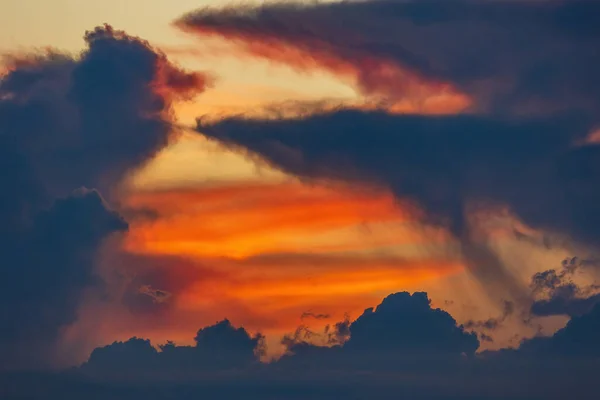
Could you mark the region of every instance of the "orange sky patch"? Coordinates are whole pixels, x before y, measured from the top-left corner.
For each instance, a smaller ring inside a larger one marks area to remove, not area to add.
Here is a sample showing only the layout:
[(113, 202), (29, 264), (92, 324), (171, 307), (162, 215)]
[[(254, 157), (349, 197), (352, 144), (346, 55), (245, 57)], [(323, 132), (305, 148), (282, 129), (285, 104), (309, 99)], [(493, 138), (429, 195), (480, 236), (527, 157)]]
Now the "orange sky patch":
[[(345, 300), (354, 297), (370, 297), (414, 287), (424, 281), (441, 277), (461, 270), (460, 262), (452, 261), (430, 260), (408, 260), (397, 257), (376, 256), (364, 257), (353, 255), (335, 256), (325, 255), (284, 254), (259, 257), (236, 261), (235, 260), (216, 262), (220, 269), (228, 271), (228, 279), (222, 279), (217, 282), (197, 281), (178, 300), (180, 309), (194, 309), (203, 305), (207, 295), (212, 294), (239, 300), (266, 314), (291, 314), (295, 323), (301, 313), (310, 309), (315, 309), (321, 313), (330, 313), (339, 315), (350, 311)], [(287, 325), (289, 317), (284, 319), (283, 326)]]
[(365, 191), (359, 192), (336, 188), (302, 185), (298, 183), (248, 184), (243, 183), (225, 186), (135, 193), (128, 199), (128, 206), (156, 210), (161, 217), (150, 221), (134, 221), (126, 242), (126, 249), (133, 252), (189, 255), (199, 257), (240, 257), (273, 252), (304, 252), (344, 250), (337, 240), (329, 241), (320, 236), (310, 245), (310, 239), (328, 232), (335, 236), (336, 231), (352, 227), (358, 230), (370, 223), (410, 221), (410, 216), (400, 208), (390, 193)]

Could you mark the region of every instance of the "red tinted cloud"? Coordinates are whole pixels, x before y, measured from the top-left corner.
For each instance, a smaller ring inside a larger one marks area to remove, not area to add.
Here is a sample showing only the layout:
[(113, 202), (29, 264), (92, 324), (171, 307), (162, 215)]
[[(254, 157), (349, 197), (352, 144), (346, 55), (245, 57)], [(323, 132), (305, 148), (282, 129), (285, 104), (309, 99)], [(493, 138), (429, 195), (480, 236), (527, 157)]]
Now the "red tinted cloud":
[[(469, 98), (444, 81), (424, 77), (415, 70), (403, 65), (393, 58), (377, 55), (352, 46), (341, 47), (321, 30), (325, 30), (339, 40), (351, 42), (355, 40), (361, 43), (369, 39), (347, 29), (339, 29), (335, 26), (325, 27), (320, 25), (329, 21), (317, 20), (306, 26), (303, 21), (296, 20), (292, 14), (285, 14), (284, 7), (276, 7), (276, 12), (272, 24), (252, 16), (252, 10), (243, 9), (203, 10), (187, 15), (175, 23), (183, 30), (203, 36), (216, 36), (237, 44), (249, 55), (289, 66), (302, 72), (308, 72), (319, 69), (324, 70), (351, 82), (362, 94), (386, 101), (386, 106), (393, 111), (404, 112), (453, 113), (465, 109), (469, 104)], [(282, 15), (277, 15), (277, 11), (282, 11)]]
[(570, 1), (501, 1), (437, 0), (427, 1), (367, 0), (334, 2), (268, 2), (261, 5), (202, 9), (187, 14), (176, 22), (181, 29), (201, 35), (217, 36), (238, 44), (252, 55), (286, 64), (301, 70), (324, 69), (350, 79), (366, 94), (384, 95), (388, 99), (413, 102), (415, 106), (427, 110), (427, 102), (440, 98), (448, 98), (445, 106), (433, 110), (452, 112), (471, 105), (478, 110), (518, 113), (550, 113), (572, 109), (597, 112), (600, 108), (599, 83), (596, 72), (600, 61), (597, 51), (598, 22), (593, 16), (600, 14), (600, 4), (594, 0)]

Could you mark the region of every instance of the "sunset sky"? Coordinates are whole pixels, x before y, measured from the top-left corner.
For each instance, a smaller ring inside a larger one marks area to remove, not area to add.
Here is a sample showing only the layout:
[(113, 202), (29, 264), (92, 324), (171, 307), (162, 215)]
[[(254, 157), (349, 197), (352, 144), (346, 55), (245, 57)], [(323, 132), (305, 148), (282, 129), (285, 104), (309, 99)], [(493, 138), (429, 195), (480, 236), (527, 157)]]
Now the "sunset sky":
[[(209, 142), (200, 135), (184, 132), (177, 140), (134, 174), (122, 201), (133, 207), (148, 208), (162, 215), (156, 220), (133, 222), (124, 242), (124, 249), (135, 254), (180, 256), (208, 265), (223, 276), (235, 275), (235, 283), (223, 282), (220, 276), (191, 287), (178, 295), (174, 306), (189, 322), (179, 322), (171, 329), (140, 328), (135, 321), (131, 327), (117, 327), (100, 340), (126, 339), (134, 334), (162, 341), (173, 337), (190, 342), (197, 327), (227, 317), (253, 329), (279, 335), (294, 330), (301, 322), (302, 313), (309, 310), (331, 315), (332, 321), (306, 321), (318, 326), (342, 318), (345, 313), (357, 314), (390, 292), (432, 287), (431, 294), (439, 303), (457, 296), (437, 281), (450, 279), (458, 285), (469, 285), (468, 278), (463, 278), (460, 259), (446, 259), (451, 252), (442, 233), (427, 234), (412, 226), (411, 218), (385, 189), (372, 188), (332, 187), (326, 183), (303, 183), (266, 165), (258, 165), (247, 157)], [(0, 48), (8, 52), (50, 47), (77, 53), (82, 47), (81, 32), (108, 21), (116, 28), (145, 39), (164, 51), (171, 59), (187, 69), (207, 71), (214, 76), (214, 86), (192, 100), (174, 105), (179, 122), (192, 125), (199, 115), (217, 116), (256, 112), (272, 104), (299, 101), (342, 100), (357, 101), (361, 96), (344, 76), (339, 77), (327, 70), (303, 71), (244, 55), (225, 40), (210, 39), (207, 43), (174, 27), (172, 22), (184, 13), (198, 7), (223, 5), (218, 1), (153, 2), (150, 8), (142, 0), (96, 4), (66, 0), (58, 3), (9, 1), (1, 5), (2, 30)], [(205, 285), (213, 287), (210, 294), (203, 289)], [(482, 309), (483, 316), (494, 310)], [(175, 263), (164, 268), (178, 269)], [(213, 285), (226, 285), (217, 291)], [(212, 311), (206, 313), (207, 301)]]
[[(594, 133), (599, 131), (598, 28), (592, 16), (599, 2), (580, 0), (570, 9), (562, 1), (427, 2), (391, 0), (226, 3), (222, 0), (53, 0), (5, 0), (0, 3), (0, 135), (4, 166), (14, 173), (2, 181), (6, 197), (2, 207), (4, 249), (0, 253), (9, 264), (23, 265), (11, 289), (4, 292), (1, 322), (11, 320), (0, 339), (17, 344), (0, 352), (17, 367), (46, 366), (61, 368), (85, 363), (93, 349), (135, 337), (149, 339), (155, 347), (173, 341), (180, 347), (200, 343), (195, 333), (224, 319), (254, 335), (265, 335), (266, 350), (261, 361), (277, 359), (291, 350), (289, 339), (314, 346), (353, 343), (340, 330), (345, 321), (359, 328), (364, 311), (395, 292), (426, 292), (432, 309), (448, 311), (461, 331), (478, 339), (477, 352), (524, 347), (530, 337), (551, 336), (573, 319), (587, 314), (600, 299), (597, 266), (599, 157)], [(33, 333), (38, 329), (52, 331), (44, 339)], [(333, 327), (343, 340), (333, 342)], [(68, 265), (69, 273), (51, 272)]]

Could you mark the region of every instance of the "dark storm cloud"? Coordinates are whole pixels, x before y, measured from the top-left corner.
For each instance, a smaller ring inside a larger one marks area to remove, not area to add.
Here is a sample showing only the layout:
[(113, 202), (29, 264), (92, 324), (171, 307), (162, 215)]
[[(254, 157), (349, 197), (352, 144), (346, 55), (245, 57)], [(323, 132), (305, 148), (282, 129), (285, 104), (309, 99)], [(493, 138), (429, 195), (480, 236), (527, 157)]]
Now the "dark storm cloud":
[[(600, 3), (594, 0), (552, 1), (400, 0), (366, 0), (325, 3), (269, 2), (262, 5), (201, 9), (187, 14), (176, 22), (181, 29), (203, 35), (216, 35), (242, 45), (250, 54), (304, 69), (324, 68), (341, 75), (347, 73), (350, 65), (354, 68), (358, 86), (365, 94), (384, 93), (390, 97), (400, 97), (405, 90), (410, 93), (412, 80), (423, 79), (432, 83), (448, 82), (474, 99), (474, 109), (500, 113), (545, 113), (576, 109), (598, 114), (600, 110), (600, 78), (596, 71), (600, 65), (600, 55), (597, 51), (600, 34)], [(405, 75), (390, 73), (390, 64), (413, 73)]]
[(0, 253), (2, 280), (0, 284), (0, 369), (28, 366), (42, 367), (53, 360), (53, 345), (63, 327), (75, 321), (80, 298), (85, 289), (95, 287), (101, 280), (94, 275), (95, 256), (104, 240), (112, 233), (127, 230), (127, 223), (107, 206), (98, 191), (82, 189), (70, 194), (79, 187), (96, 187), (110, 194), (129, 171), (141, 165), (167, 144), (172, 128), (170, 109), (173, 98), (186, 98), (202, 90), (206, 82), (202, 75), (187, 73), (170, 64), (164, 55), (142, 40), (105, 25), (85, 34), (86, 49), (76, 57), (56, 52), (10, 56), (5, 59), (5, 73), (0, 76), (0, 188)]

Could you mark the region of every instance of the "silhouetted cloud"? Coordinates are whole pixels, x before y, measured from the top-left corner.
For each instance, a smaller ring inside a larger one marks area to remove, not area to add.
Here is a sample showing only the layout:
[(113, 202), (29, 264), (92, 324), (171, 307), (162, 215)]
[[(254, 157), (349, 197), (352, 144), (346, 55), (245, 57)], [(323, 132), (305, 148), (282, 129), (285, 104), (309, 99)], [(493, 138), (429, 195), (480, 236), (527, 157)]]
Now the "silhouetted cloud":
[(305, 330), (297, 331), (295, 337), (287, 343), (288, 354), (279, 362), (282, 366), (293, 368), (311, 366), (315, 368), (333, 368), (374, 370), (383, 369), (411, 369), (415, 371), (434, 369), (436, 362), (440, 365), (450, 362), (459, 362), (463, 356), (472, 357), (480, 344), (475, 333), (466, 333), (448, 313), (440, 309), (432, 309), (426, 293), (417, 293), (411, 294), (405, 292), (389, 295), (375, 308), (366, 309), (363, 314), (351, 323), (345, 321), (335, 328), (337, 332), (348, 336), (342, 341), (331, 341), (331, 348), (310, 344), (311, 335), (301, 335)]
[[(128, 398), (162, 398), (168, 396), (182, 398), (279, 398), (283, 399), (310, 398), (325, 399), (342, 394), (349, 398), (393, 399), (400, 394), (421, 399), (562, 399), (574, 394), (578, 398), (594, 398), (595, 374), (599, 345), (596, 333), (600, 322), (600, 307), (583, 316), (573, 318), (566, 327), (552, 336), (524, 341), (519, 349), (473, 354), (479, 345), (475, 334), (465, 332), (447, 312), (432, 308), (426, 293), (397, 293), (389, 296), (376, 308), (367, 310), (349, 325), (350, 338), (343, 345), (319, 346), (302, 339), (291, 344), (291, 352), (278, 361), (267, 363), (258, 363), (263, 340), (261, 335), (252, 337), (242, 328), (235, 328), (226, 320), (198, 331), (195, 346), (177, 346), (171, 341), (157, 349), (147, 340), (135, 338), (94, 350), (88, 362), (78, 369), (62, 376), (12, 376), (5, 393), (32, 393), (33, 387), (44, 388), (43, 393), (68, 398), (74, 394), (119, 395)], [(483, 334), (482, 340), (492, 340)]]
[[(354, 181), (364, 181), (389, 185), (400, 198), (412, 201), (425, 210), (429, 221), (446, 225), (459, 235), (464, 230), (466, 206), (509, 206), (528, 223), (538, 227), (571, 233), (583, 240), (591, 240), (599, 235), (598, 226), (590, 222), (589, 210), (594, 208), (593, 175), (579, 176), (578, 172), (594, 161), (585, 157), (599, 151), (597, 146), (572, 147), (574, 141), (583, 139), (590, 130), (585, 121), (568, 118), (506, 120), (467, 115), (436, 117), (411, 115), (397, 116), (376, 112), (340, 111), (301, 119), (279, 120), (263, 120), (229, 119), (213, 124), (198, 124), (199, 131), (226, 144), (245, 148), (287, 172), (313, 178), (321, 177)], [(574, 185), (582, 186), (576, 192)], [(541, 195), (549, 198), (542, 202)]]
[(99, 376), (110, 377), (116, 377), (123, 374), (133, 377), (148, 377), (154, 374), (165, 377), (191, 371), (209, 371), (237, 369), (245, 369), (258, 363), (265, 350), (264, 336), (260, 335), (251, 336), (244, 328), (236, 328), (226, 319), (213, 325), (200, 329), (195, 338), (195, 346), (178, 346), (172, 342), (160, 346), (160, 351), (151, 345), (150, 341), (134, 337), (125, 342), (115, 342), (110, 345), (95, 349), (88, 360), (81, 368), (84, 372)]
[(147, 161), (168, 143), (172, 128), (170, 109), (172, 100), (191, 93), (198, 93), (205, 89), (206, 79), (200, 74), (183, 72), (168, 62), (166, 56), (154, 49), (145, 41), (105, 26), (86, 33), (85, 40), (88, 48), (77, 58), (55, 53), (22, 56), (11, 61), (8, 66), (8, 72), (0, 81), (0, 120), (3, 139), (12, 143), (26, 157), (40, 183), (53, 194), (62, 194), (80, 186), (95, 187), (107, 192), (129, 171)]
[(448, 313), (438, 308), (432, 309), (426, 293), (417, 293), (411, 294), (404, 292), (394, 294), (387, 297), (374, 309), (368, 309), (350, 325), (350, 338), (343, 346), (344, 350), (350, 352), (371, 352), (394, 353), (397, 357), (429, 354), (447, 356), (473, 355), (479, 346), (475, 335), (465, 332)]
[(329, 319), (331, 316), (328, 314), (316, 313), (308, 311), (307, 312), (303, 312), (301, 316), (301, 319), (312, 318), (319, 320), (324, 319)]
[(579, 359), (596, 359), (600, 354), (600, 344), (597, 333), (600, 328), (600, 306), (596, 305), (590, 312), (579, 316), (575, 316), (568, 322), (566, 326), (550, 337), (537, 337), (529, 340), (525, 340), (520, 346), (519, 351), (529, 356), (555, 356)]
[(4, 279), (0, 293), (0, 356), (3, 360), (3, 367), (24, 367), (32, 364), (39, 366), (53, 358), (52, 345), (61, 327), (75, 321), (79, 298), (84, 289), (100, 284), (100, 280), (94, 273), (94, 260), (98, 247), (109, 234), (127, 229), (127, 223), (113, 211), (109, 210), (97, 192), (83, 189), (66, 198), (57, 200), (50, 209), (40, 211), (27, 226), (22, 227), (14, 236), (3, 237), (0, 252), (2, 259)]
[(102, 243), (111, 233), (127, 230), (127, 223), (109, 208), (97, 190), (81, 189), (72, 194), (79, 187), (99, 188), (109, 198), (129, 172), (145, 163), (167, 144), (173, 128), (171, 109), (172, 100), (188, 98), (204, 89), (208, 79), (203, 75), (184, 71), (169, 63), (165, 55), (150, 46), (147, 42), (106, 25), (85, 34), (86, 49), (76, 57), (51, 50), (45, 53), (8, 56), (4, 61), (5, 73), (0, 76), (0, 166), (4, 171), (0, 176), (0, 253), (2, 280), (0, 284), (0, 368), (41, 367), (54, 359), (53, 345), (63, 327), (75, 321), (81, 293), (102, 283), (94, 274), (95, 256)]

